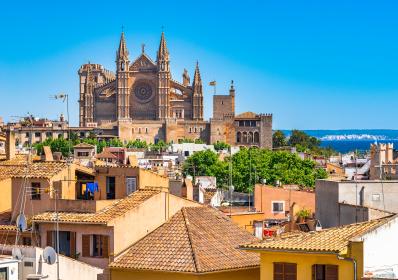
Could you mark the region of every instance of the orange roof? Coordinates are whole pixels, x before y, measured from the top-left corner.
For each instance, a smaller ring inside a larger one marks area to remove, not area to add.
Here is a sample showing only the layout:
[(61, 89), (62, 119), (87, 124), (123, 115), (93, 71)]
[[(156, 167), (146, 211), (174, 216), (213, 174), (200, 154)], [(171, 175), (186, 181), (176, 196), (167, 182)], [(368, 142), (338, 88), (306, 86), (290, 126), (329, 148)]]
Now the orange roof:
[(73, 147), (74, 149), (79, 148), (95, 148), (95, 146), (87, 143), (80, 143), (78, 144)]
[[(117, 201), (95, 213), (62, 212), (58, 212), (58, 218), (59, 222), (66, 223), (83, 223), (106, 224), (110, 221), (118, 217), (139, 206), (139, 205), (155, 195), (161, 192), (158, 190), (139, 190), (124, 198)], [(36, 222), (56, 222), (56, 212), (45, 212), (40, 214), (33, 216), (32, 220)]]
[(258, 254), (242, 251), (237, 249), (238, 245), (244, 242), (255, 242), (257, 239), (248, 232), (240, 228), (221, 212), (211, 208), (202, 206), (204, 207), (186, 207), (177, 212), (170, 220), (134, 244), (122, 255), (109, 265), (112, 268), (165, 271), (172, 272), (201, 273), (237, 269), (258, 267), (260, 262)]
[(113, 159), (117, 159), (119, 158), (110, 152), (105, 150), (104, 151), (96, 155), (96, 158), (100, 158)]
[(280, 237), (271, 238), (259, 243), (245, 245), (241, 245), (240, 248), (245, 249), (249, 249), (269, 251), (287, 251), (310, 252), (321, 252), (343, 253), (347, 248), (350, 241), (363, 235), (377, 228), (391, 220), (391, 218), (396, 216), (390, 216), (385, 218), (354, 224), (338, 227), (331, 228), (319, 231), (305, 233), (301, 232), (284, 235)]
[(236, 119), (252, 119), (257, 117), (257, 114), (253, 112), (245, 112), (243, 113), (242, 113), (238, 115), (235, 116)]
[(26, 159), (16, 158), (14, 159), (0, 162), (0, 178), (16, 178), (20, 177), (37, 178), (50, 178), (56, 175), (64, 169), (67, 168), (67, 164), (64, 162), (56, 162), (52, 161), (46, 162), (33, 162), (27, 165)]

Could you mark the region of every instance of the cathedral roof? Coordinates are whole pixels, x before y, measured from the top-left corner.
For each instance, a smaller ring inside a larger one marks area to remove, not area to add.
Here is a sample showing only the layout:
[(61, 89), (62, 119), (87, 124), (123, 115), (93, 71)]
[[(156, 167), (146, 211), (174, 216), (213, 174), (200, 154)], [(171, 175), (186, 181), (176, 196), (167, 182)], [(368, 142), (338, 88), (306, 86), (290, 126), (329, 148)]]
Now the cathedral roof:
[(130, 69), (134, 71), (135, 70), (149, 70), (156, 69), (157, 66), (156, 65), (154, 61), (148, 56), (144, 53), (143, 53), (131, 64)]
[(238, 119), (241, 118), (241, 119), (256, 118), (257, 116), (257, 114), (253, 112), (247, 111), (249, 112), (245, 112), (240, 114), (234, 117)]

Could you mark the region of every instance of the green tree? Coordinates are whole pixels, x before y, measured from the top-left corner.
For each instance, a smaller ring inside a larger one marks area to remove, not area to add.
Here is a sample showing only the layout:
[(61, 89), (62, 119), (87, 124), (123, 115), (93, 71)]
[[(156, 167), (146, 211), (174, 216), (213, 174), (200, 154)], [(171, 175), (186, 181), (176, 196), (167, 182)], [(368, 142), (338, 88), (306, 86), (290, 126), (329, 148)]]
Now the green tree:
[(273, 133), (272, 141), (273, 139), (273, 148), (275, 148), (282, 147), (287, 145), (286, 137), (283, 131), (279, 130), (278, 130)]
[(292, 130), (291, 137), (290, 135), (288, 143), (290, 146), (294, 146), (299, 145), (307, 149), (312, 149), (320, 146), (320, 140), (315, 137), (311, 136), (307, 134), (303, 131), (297, 130)]
[(199, 176), (215, 176), (217, 179), (217, 186), (226, 186), (228, 179), (228, 166), (227, 162), (221, 161), (216, 153), (210, 150), (204, 150), (196, 152), (186, 159), (183, 166), (183, 175), (190, 175), (194, 177)]
[(166, 150), (169, 146), (169, 144), (168, 144), (162, 140), (160, 140), (156, 143), (152, 144), (149, 145), (150, 150), (153, 151), (161, 152)]
[(110, 147), (123, 147), (124, 145), (122, 141), (118, 138), (113, 138), (109, 140), (108, 145)]
[(133, 141), (129, 141), (126, 145), (127, 148), (135, 148), (140, 149), (147, 148), (148, 145), (147, 145), (146, 141), (142, 141), (142, 140), (137, 139)]
[(230, 147), (230, 145), (224, 142), (221, 142), (217, 141), (214, 145), (214, 149), (217, 151), (229, 149)]
[(72, 154), (73, 152), (73, 143), (72, 143), (62, 137), (57, 139), (48, 138), (44, 141), (40, 143), (34, 144), (34, 147), (39, 155), (43, 153), (43, 147), (45, 146), (49, 146), (52, 152), (61, 152), (63, 156), (68, 156), (70, 150)]
[(303, 160), (295, 154), (283, 151), (274, 152), (266, 149), (250, 148), (242, 148), (239, 152), (233, 155), (232, 158), (228, 157), (223, 161), (219, 160), (218, 156), (213, 151), (207, 150), (195, 153), (185, 161), (183, 168), (183, 173), (195, 176), (203, 175), (216, 177), (218, 186), (228, 186), (229, 178), (229, 165), (232, 160), (232, 177), (235, 190), (245, 192), (252, 191), (255, 184), (260, 182), (264, 179), (270, 184), (274, 184), (278, 181), (284, 184), (296, 184), (302, 187), (314, 188), (315, 180), (328, 177), (326, 171), (316, 167), (316, 163), (310, 159)]

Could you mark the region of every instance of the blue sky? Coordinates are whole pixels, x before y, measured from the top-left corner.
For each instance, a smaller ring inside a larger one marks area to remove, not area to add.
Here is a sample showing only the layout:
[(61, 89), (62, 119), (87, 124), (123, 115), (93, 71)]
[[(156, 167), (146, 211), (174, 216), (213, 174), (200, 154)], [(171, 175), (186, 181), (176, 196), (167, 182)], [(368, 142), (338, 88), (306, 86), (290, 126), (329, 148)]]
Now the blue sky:
[(2, 4), (2, 14), (0, 18), (0, 115), (7, 121), (30, 112), (39, 117), (56, 118), (60, 111), (65, 111), (64, 104), (50, 100), (49, 95), (59, 92), (67, 92), (70, 96), (71, 122), (76, 125), (78, 118), (78, 80), (77, 71), (82, 63), (89, 61), (102, 64), (114, 71), (114, 61), (122, 24), (125, 31), (131, 61), (139, 55), (142, 43), (146, 43), (146, 52), (154, 58), (163, 25), (170, 53), (173, 78), (180, 80), (184, 68), (188, 69), (192, 77), (196, 60), (199, 60), (202, 77), (205, 83), (205, 117), (210, 118), (212, 109), (212, 89), (206, 84), (213, 79), (218, 80), (217, 93), (227, 93), (230, 80), (234, 79), (237, 92), (236, 112), (251, 111), (274, 114), (274, 128), (287, 129), (398, 128), (395, 111), (398, 106), (398, 20), (397, 14), (398, 2), (392, 1), (174, 1), (8, 1)]

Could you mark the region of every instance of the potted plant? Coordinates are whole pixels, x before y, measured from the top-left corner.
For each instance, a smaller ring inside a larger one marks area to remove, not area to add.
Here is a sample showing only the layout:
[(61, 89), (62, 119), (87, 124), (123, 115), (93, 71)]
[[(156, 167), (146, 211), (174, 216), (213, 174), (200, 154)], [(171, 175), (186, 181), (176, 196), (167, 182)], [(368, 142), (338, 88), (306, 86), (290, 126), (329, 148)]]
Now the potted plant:
[(311, 211), (307, 209), (304, 208), (302, 209), (301, 210), (297, 212), (297, 216), (300, 224), (301, 223), (305, 221), (305, 220), (311, 216)]

